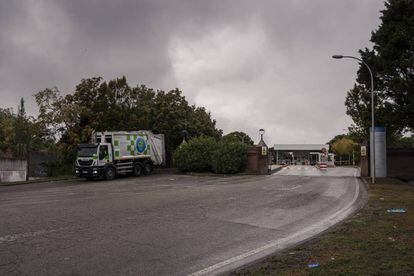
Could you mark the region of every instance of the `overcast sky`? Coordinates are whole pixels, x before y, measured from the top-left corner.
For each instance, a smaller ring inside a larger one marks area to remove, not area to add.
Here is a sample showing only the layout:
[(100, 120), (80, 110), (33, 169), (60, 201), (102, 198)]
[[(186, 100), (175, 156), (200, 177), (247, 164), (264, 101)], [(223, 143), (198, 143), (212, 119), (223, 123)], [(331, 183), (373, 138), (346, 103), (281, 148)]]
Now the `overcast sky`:
[(64, 93), (71, 93), (82, 78), (101, 76), (108, 80), (125, 75), (131, 85), (143, 84), (156, 89), (168, 90), (179, 87), (190, 102), (207, 108), (225, 133), (235, 130), (245, 131), (257, 142), (259, 128), (265, 128), (266, 143), (324, 143), (350, 125), (351, 121), (346, 115), (344, 104), (346, 93), (354, 84), (358, 64), (351, 60), (334, 60), (329, 57), (336, 53), (357, 55), (358, 48), (370, 47), (370, 33), (378, 27), (380, 12), (384, 7), (383, 0), (277, 0), (267, 1), (215, 0), (204, 1), (166, 0), (162, 1), (144, 0), (34, 1), (5, 0), (0, 2), (0, 107), (17, 107), (20, 97), (26, 98), (28, 112), (34, 116), (37, 111), (32, 95), (41, 89), (56, 86)]

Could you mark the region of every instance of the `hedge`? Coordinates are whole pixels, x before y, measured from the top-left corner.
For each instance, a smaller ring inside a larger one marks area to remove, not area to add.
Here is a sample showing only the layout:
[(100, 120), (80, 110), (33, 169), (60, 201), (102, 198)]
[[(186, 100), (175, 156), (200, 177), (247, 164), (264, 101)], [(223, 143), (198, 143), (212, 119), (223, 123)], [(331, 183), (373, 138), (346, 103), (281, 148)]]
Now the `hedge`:
[(190, 141), (179, 146), (175, 151), (173, 155), (173, 163), (179, 170), (184, 171), (194, 171), (198, 172), (203, 171), (207, 171), (211, 170), (211, 160), (212, 154), (214, 150), (218, 143), (213, 139), (214, 138), (201, 136), (201, 137), (191, 139)]
[(179, 146), (174, 153), (173, 158), (174, 165), (180, 170), (185, 172), (192, 171), (196, 172), (207, 171), (211, 171), (215, 173), (228, 174), (238, 173), (244, 170), (244, 166), (247, 158), (247, 145), (241, 143), (237, 141), (233, 141), (225, 139), (217, 143), (213, 138), (205, 137), (198, 137), (190, 140), (190, 141)]
[(217, 173), (228, 174), (238, 173), (243, 171), (247, 158), (247, 145), (243, 144), (239, 142), (232, 142), (220, 141), (217, 146), (216, 150), (213, 152), (212, 161), (211, 165), (213, 172)]

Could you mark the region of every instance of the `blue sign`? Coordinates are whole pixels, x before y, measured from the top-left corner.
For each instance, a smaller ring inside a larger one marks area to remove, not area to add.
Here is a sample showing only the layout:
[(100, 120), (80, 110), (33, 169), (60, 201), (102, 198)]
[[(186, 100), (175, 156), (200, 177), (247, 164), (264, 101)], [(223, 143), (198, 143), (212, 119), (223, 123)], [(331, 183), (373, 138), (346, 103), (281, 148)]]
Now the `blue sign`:
[(135, 144), (135, 147), (138, 153), (141, 154), (145, 152), (147, 148), (147, 144), (143, 137), (139, 136), (138, 135), (138, 139), (137, 137)]
[[(375, 126), (374, 128), (376, 133), (379, 132), (386, 132), (386, 128), (383, 126)], [(372, 132), (372, 128), (370, 126), (370, 132)]]

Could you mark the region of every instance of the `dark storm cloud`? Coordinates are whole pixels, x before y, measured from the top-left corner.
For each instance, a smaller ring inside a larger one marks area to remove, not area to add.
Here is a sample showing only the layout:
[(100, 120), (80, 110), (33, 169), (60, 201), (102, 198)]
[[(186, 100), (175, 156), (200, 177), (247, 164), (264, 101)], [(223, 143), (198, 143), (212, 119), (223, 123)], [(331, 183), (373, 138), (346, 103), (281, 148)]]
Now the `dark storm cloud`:
[(246, 131), (255, 137), (258, 127), (264, 127), (273, 142), (323, 142), (350, 124), (343, 105), (346, 90), (352, 86), (357, 64), (333, 61), (328, 56), (338, 51), (349, 54), (356, 54), (358, 49), (368, 46), (370, 32), (378, 25), (379, 10), (383, 8), (383, 1), (369, 0), (331, 1), (327, 0), (306, 1), (302, 0), (284, 1), (188, 1), (181, 0), (163, 1), (97, 1), (10, 1), (0, 1), (0, 93), (3, 107), (15, 107), (22, 96), (27, 99), (29, 112), (35, 115), (36, 109), (31, 95), (45, 87), (57, 86), (65, 93), (71, 92), (82, 77), (103, 76), (106, 80), (126, 75), (131, 84), (143, 83), (153, 87), (167, 90), (179, 86), (191, 102), (207, 107), (225, 131), (237, 129)]

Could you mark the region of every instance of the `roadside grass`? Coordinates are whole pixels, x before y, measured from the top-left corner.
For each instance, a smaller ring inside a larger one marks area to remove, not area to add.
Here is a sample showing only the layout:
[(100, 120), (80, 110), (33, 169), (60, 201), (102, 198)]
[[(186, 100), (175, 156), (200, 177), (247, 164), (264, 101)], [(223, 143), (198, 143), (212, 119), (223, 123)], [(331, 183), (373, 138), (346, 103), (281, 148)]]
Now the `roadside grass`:
[[(396, 179), (379, 179), (377, 184), (368, 186), (368, 204), (352, 217), (320, 236), (291, 250), (283, 252), (267, 258), (262, 261), (234, 271), (229, 275), (361, 275), (414, 275), (414, 186), (408, 184)], [(390, 208), (405, 208), (407, 213), (387, 213)], [(318, 263), (320, 267), (308, 268), (308, 264)]]

